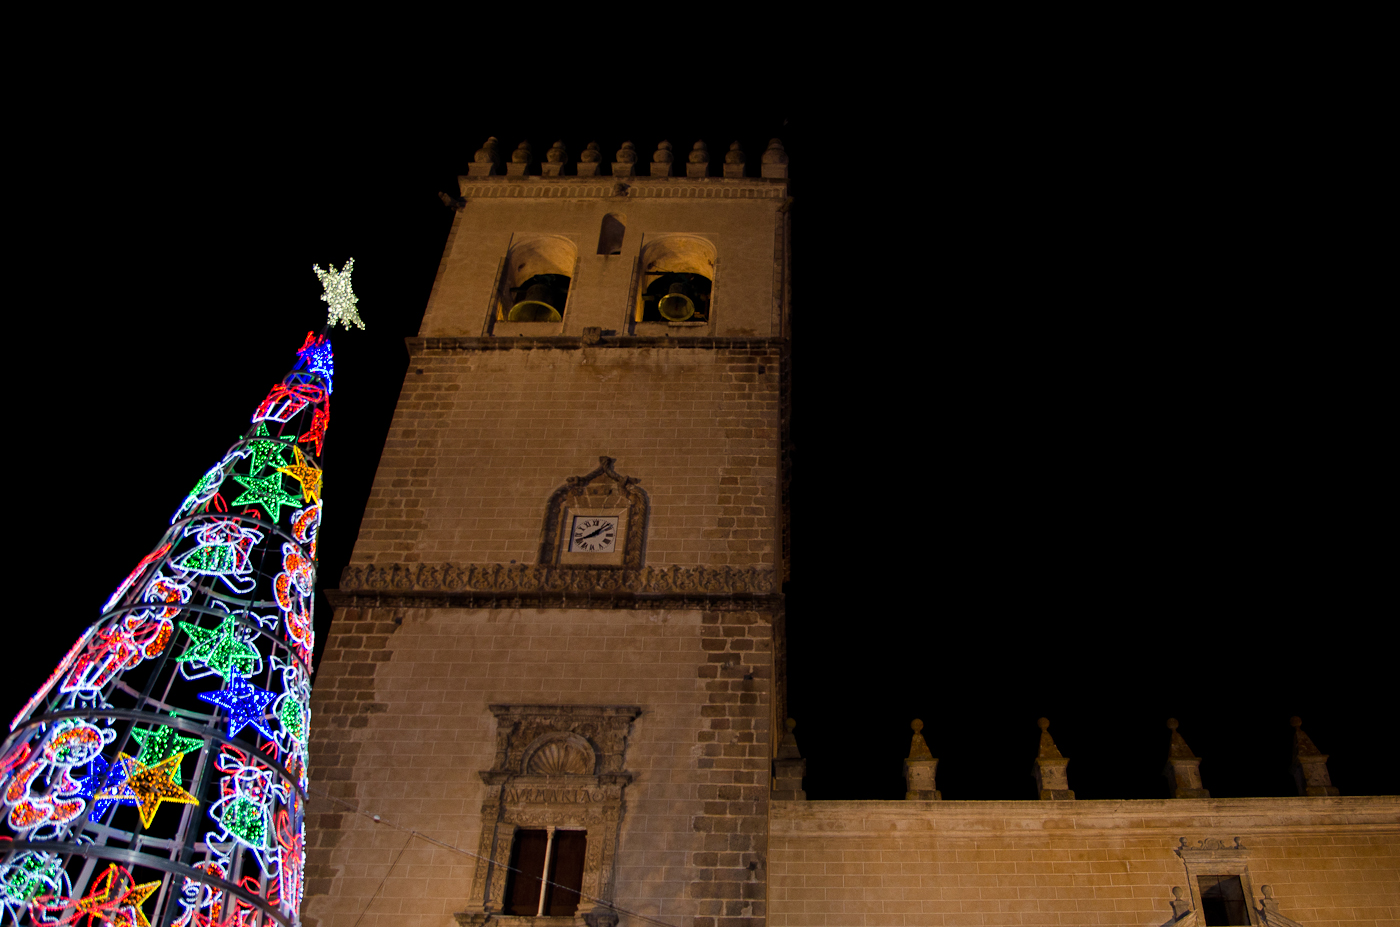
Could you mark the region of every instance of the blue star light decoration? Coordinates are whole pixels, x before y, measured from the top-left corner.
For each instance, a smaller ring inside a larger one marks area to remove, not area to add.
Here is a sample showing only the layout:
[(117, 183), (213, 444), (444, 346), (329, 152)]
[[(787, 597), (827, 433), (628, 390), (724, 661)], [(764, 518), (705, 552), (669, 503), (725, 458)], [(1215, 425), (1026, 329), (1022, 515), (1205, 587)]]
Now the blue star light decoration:
[(274, 739), (273, 733), (266, 727), (266, 708), (278, 698), (277, 694), (254, 686), (245, 678), (235, 673), (231, 675), (228, 689), (197, 694), (200, 699), (223, 707), (229, 713), (228, 726), (228, 736), (233, 739), (244, 726), (251, 725), (264, 734), (269, 740)]
[(313, 339), (309, 334), (306, 344), (297, 352), (306, 364), (308, 370), (321, 376), (324, 381), (328, 392), (333, 392), (332, 382), (334, 373), (333, 354), (330, 342), (323, 337), (318, 341)]
[[(125, 759), (120, 759), (109, 768), (108, 761), (99, 756), (91, 760), (89, 776), (77, 781), (80, 786), (79, 796), (93, 802), (92, 818), (99, 819), (115, 804), (138, 806), (141, 800), (127, 783), (129, 771)], [(107, 781), (104, 789), (102, 785), (105, 776)]]
[(324, 289), (321, 300), (328, 303), (328, 327), (333, 328), (339, 320), (348, 329), (352, 324), (363, 330), (365, 326), (356, 309), (357, 299), (351, 287), (351, 277), (354, 259), (350, 258), (341, 271), (337, 271), (332, 263), (325, 272), (317, 265), (312, 266)]

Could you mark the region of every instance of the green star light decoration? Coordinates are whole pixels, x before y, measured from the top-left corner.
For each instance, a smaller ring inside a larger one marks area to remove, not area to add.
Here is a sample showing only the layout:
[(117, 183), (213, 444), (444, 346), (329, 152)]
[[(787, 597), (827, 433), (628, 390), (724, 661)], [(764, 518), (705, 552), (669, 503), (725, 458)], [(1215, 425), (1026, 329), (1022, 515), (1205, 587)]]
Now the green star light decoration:
[[(160, 726), (151, 730), (133, 729), (131, 733), (140, 745), (140, 751), (136, 759), (137, 763), (146, 767), (156, 766), (178, 753), (183, 754), (195, 751), (203, 745), (203, 739), (178, 735), (172, 728)], [(172, 769), (173, 781), (180, 785), (180, 770), (178, 766)]]
[(259, 422), (255, 434), (255, 438), (265, 438), (265, 440), (251, 440), (247, 446), (252, 452), (248, 476), (258, 476), (266, 465), (278, 468), (289, 465), (284, 456), (288, 449), (296, 450), (294, 446), (287, 443), (295, 440), (294, 434), (277, 438), (271, 438), (265, 422)]
[(361, 329), (366, 328), (356, 309), (357, 299), (351, 287), (351, 277), (354, 259), (350, 258), (341, 271), (337, 271), (332, 264), (328, 266), (330, 270), (324, 271), (317, 265), (313, 265), (313, 269), (325, 289), (320, 299), (328, 304), (328, 328), (333, 328), (339, 320), (348, 329), (352, 324)]
[(217, 675), (227, 678), (234, 669), (240, 674), (251, 674), (260, 656), (255, 646), (235, 636), (240, 624), (231, 616), (227, 616), (216, 630), (205, 629), (186, 621), (179, 621), (180, 625), (195, 643), (186, 653), (176, 658), (177, 662), (192, 662), (204, 664)]
[(285, 492), (282, 487), (283, 474), (279, 471), (260, 479), (236, 475), (232, 478), (247, 490), (231, 503), (235, 506), (247, 504), (262, 506), (274, 523), (280, 521), (280, 507), (284, 505), (294, 508), (302, 508), (302, 501), (296, 497)]

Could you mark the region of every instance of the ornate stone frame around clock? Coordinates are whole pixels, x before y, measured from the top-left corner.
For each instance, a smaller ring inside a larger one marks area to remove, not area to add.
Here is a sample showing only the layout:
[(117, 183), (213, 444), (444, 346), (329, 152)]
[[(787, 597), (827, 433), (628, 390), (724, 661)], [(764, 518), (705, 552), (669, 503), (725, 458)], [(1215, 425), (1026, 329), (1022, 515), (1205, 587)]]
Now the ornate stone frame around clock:
[[(592, 569), (612, 567), (638, 571), (644, 564), (645, 540), (649, 519), (649, 498), (638, 484), (637, 478), (620, 476), (613, 468), (616, 459), (600, 455), (600, 465), (588, 474), (566, 478), (566, 483), (552, 494), (546, 507), (539, 557), (539, 564)], [(613, 553), (572, 552), (568, 551), (569, 529), (573, 515), (618, 515), (619, 544)]]
[[(497, 722), (496, 758), (492, 768), (479, 773), (487, 788), (482, 805), (482, 830), (468, 909), (454, 915), (460, 925), (536, 925), (543, 924), (614, 927), (618, 915), (611, 909), (614, 887), (614, 863), (623, 805), (623, 790), (633, 777), (622, 768), (630, 726), (642, 709), (630, 706), (522, 705), (490, 705)], [(524, 827), (587, 830), (580, 905), (574, 917), (527, 918), (503, 915), (507, 870), (517, 829)]]

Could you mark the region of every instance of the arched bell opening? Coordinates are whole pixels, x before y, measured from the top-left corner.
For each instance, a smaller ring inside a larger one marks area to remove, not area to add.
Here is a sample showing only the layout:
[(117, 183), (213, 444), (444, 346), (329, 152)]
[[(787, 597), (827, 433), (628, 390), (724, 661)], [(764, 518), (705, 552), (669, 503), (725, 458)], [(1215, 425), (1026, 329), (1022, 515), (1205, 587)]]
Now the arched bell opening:
[(664, 272), (650, 275), (650, 281), (643, 292), (641, 321), (665, 321), (670, 322), (693, 321), (708, 321), (712, 281), (699, 273), (673, 272)]
[(562, 321), (566, 308), (577, 258), (577, 249), (573, 242), (559, 236), (528, 240), (516, 244), (507, 255), (496, 306), (495, 321), (553, 323)]
[(711, 316), (711, 302), (715, 263), (715, 249), (709, 242), (686, 236), (668, 236), (647, 244), (642, 254), (634, 321), (639, 322), (684, 323), (709, 323)]

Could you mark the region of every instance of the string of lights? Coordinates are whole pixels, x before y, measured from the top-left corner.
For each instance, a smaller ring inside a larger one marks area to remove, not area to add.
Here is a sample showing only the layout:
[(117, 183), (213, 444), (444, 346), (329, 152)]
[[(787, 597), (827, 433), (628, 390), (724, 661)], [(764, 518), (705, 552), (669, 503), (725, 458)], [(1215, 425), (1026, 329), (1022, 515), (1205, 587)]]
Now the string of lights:
[[(0, 919), (31, 926), (109, 922), (130, 927), (200, 927), (252, 923), (296, 926), (302, 900), (313, 634), (312, 603), (323, 481), (320, 459), (328, 425), (334, 355), (325, 333), (307, 335), (291, 370), (258, 406), (244, 435), (199, 479), (175, 512), (157, 546), (130, 572), (47, 681), (14, 718), (0, 752)], [(347, 267), (321, 272), (330, 319), (361, 327)], [(39, 657), (32, 644), (20, 656)]]

